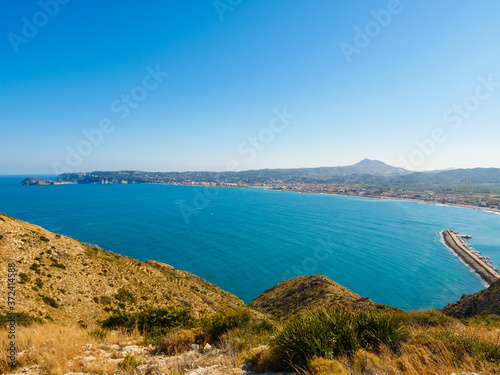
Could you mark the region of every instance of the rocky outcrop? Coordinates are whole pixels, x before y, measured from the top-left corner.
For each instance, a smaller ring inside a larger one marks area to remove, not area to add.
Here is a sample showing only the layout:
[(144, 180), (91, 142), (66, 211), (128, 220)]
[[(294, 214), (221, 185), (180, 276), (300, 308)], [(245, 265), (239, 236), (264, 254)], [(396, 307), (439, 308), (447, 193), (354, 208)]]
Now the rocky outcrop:
[(24, 179), (21, 183), (26, 186), (33, 185), (54, 185), (55, 182), (51, 180), (47, 179), (33, 177), (29, 177), (29, 178)]

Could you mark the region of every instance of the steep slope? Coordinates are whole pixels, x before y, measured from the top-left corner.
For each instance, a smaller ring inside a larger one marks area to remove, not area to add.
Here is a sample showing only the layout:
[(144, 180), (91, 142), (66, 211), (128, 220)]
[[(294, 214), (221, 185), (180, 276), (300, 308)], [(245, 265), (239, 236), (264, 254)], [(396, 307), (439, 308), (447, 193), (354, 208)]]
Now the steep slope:
[(457, 318), (467, 318), (476, 315), (486, 315), (493, 314), (500, 315), (500, 279), (490, 285), (488, 288), (471, 295), (465, 295), (458, 301), (443, 308), (442, 311), (447, 315)]
[[(189, 309), (193, 315), (209, 315), (217, 311), (231, 307), (240, 307), (244, 305), (239, 298), (188, 272), (177, 270), (169, 265), (154, 261), (141, 262), (58, 234), (52, 233), (40, 227), (0, 214), (0, 285), (7, 285), (7, 263), (15, 262), (17, 270), (16, 285), (16, 312), (23, 312), (46, 320), (65, 321), (93, 321), (103, 318), (115, 309), (133, 312), (150, 307), (173, 307)], [(7, 293), (0, 293), (0, 309), (7, 306)]]
[(358, 309), (387, 309), (396, 310), (398, 309), (375, 303), (368, 298), (362, 297), (346, 288), (336, 283), (324, 275), (311, 275), (296, 277), (282, 282), (269, 289), (254, 299), (249, 306), (261, 312), (266, 313), (278, 318), (282, 318), (286, 319), (291, 317), (319, 307), (342, 307)]

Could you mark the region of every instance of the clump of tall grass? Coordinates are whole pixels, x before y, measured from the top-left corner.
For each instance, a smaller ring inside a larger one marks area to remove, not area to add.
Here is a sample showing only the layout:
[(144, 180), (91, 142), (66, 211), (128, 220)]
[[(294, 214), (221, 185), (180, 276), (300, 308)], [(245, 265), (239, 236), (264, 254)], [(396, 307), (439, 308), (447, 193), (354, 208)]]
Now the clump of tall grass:
[(453, 318), (448, 316), (437, 310), (431, 309), (427, 310), (418, 310), (409, 312), (403, 319), (404, 322), (411, 325), (429, 328), (430, 327), (445, 327), (450, 326), (454, 323), (459, 322)]
[[(32, 316), (24, 312), (20, 312), (16, 314), (16, 325), (21, 326), (27, 327), (33, 324), (44, 324), (43, 319), (39, 318), (41, 317)], [(5, 313), (4, 314), (0, 313), (0, 324), (7, 324), (9, 320), (9, 314)]]
[(135, 356), (130, 355), (126, 355), (122, 361), (118, 363), (118, 367), (128, 372), (132, 372), (136, 369), (135, 368), (142, 364), (143, 363), (134, 357)]
[(108, 336), (108, 332), (100, 329), (94, 329), (96, 330), (89, 331), (88, 334), (91, 337), (95, 339), (98, 339), (103, 340)]
[(382, 346), (389, 348), (392, 352), (397, 353), (401, 347), (401, 343), (409, 337), (409, 333), (404, 329), (400, 321), (394, 317), (389, 315), (373, 313), (361, 313), (357, 315), (355, 313), (354, 318), (357, 322), (358, 337), (361, 337), (360, 344), (361, 348), (374, 349), (378, 349)]
[(238, 309), (236, 310), (219, 312), (214, 315), (204, 324), (206, 329), (207, 330), (212, 341), (218, 341), (223, 334), (231, 330), (244, 327), (248, 325), (252, 319), (252, 315), (249, 310), (245, 309)]
[(491, 314), (490, 315), (480, 316), (475, 316), (465, 319), (461, 320), (465, 325), (472, 326), (477, 326), (492, 327), (490, 328), (496, 327), (500, 327), (500, 316)]
[(305, 368), (308, 362), (316, 357), (333, 358), (349, 355), (361, 348), (375, 350), (384, 346), (395, 352), (399, 350), (401, 343), (410, 336), (398, 320), (388, 315), (371, 312), (355, 312), (339, 309), (318, 309), (295, 318), (283, 325), (272, 339), (271, 344), (278, 356), (292, 367), (299, 368)]
[(112, 315), (102, 322), (103, 328), (109, 328), (114, 329), (123, 328), (129, 330), (137, 328), (142, 332), (148, 331), (154, 328), (161, 327), (169, 328), (183, 325), (192, 320), (189, 311), (172, 308), (162, 309), (156, 308), (152, 308), (141, 312), (133, 313), (122, 311), (115, 311)]
[(123, 329), (129, 332), (137, 330), (145, 335), (148, 342), (156, 344), (167, 334), (174, 330), (188, 325), (193, 321), (189, 311), (175, 308), (167, 308), (163, 309), (157, 308), (151, 308), (144, 311), (133, 313), (122, 311), (115, 311), (105, 320), (101, 324), (103, 328), (114, 329)]
[(447, 331), (439, 331), (431, 335), (435, 338), (439, 340), (445, 344), (447, 348), (452, 354), (456, 362), (460, 361), (463, 357), (467, 355), (476, 359), (482, 362), (485, 361), (500, 364), (500, 342), (495, 343), (482, 340), (474, 336)]

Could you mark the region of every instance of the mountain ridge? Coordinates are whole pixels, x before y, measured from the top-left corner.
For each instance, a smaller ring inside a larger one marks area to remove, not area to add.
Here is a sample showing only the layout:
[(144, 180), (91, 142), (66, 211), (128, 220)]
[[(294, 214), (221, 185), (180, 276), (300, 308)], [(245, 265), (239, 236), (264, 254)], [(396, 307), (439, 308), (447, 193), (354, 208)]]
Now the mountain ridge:
[(323, 275), (311, 275), (309, 276), (299, 276), (281, 282), (262, 293), (249, 303), (248, 306), (279, 319), (288, 319), (319, 307), (332, 308), (344, 308), (358, 310), (383, 310), (398, 311), (398, 309), (373, 302), (369, 298), (363, 297)]
[(217, 172), (209, 171), (157, 172), (130, 170), (65, 173), (58, 175), (56, 181), (34, 178), (27, 178), (22, 181), (22, 185), (44, 185), (69, 183), (92, 184), (161, 183), (166, 184), (185, 184), (196, 183), (241, 185), (284, 183), (339, 184), (361, 184), (378, 186), (414, 184), (422, 185), (457, 184), (500, 184), (500, 168), (469, 168), (416, 172), (397, 167), (391, 166), (379, 160), (364, 159), (355, 164), (346, 166), (298, 168), (254, 169), (250, 170)]

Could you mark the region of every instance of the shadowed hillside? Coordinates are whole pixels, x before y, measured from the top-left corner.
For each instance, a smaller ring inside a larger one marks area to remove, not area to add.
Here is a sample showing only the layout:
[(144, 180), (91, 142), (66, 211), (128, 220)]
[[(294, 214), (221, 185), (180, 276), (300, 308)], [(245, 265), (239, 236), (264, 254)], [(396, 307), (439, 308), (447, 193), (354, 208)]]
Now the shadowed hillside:
[(500, 315), (500, 279), (490, 285), (487, 289), (483, 290), (471, 295), (465, 295), (458, 301), (443, 308), (442, 311), (447, 315), (459, 318), (468, 318), (477, 315), (483, 316), (493, 314)]

